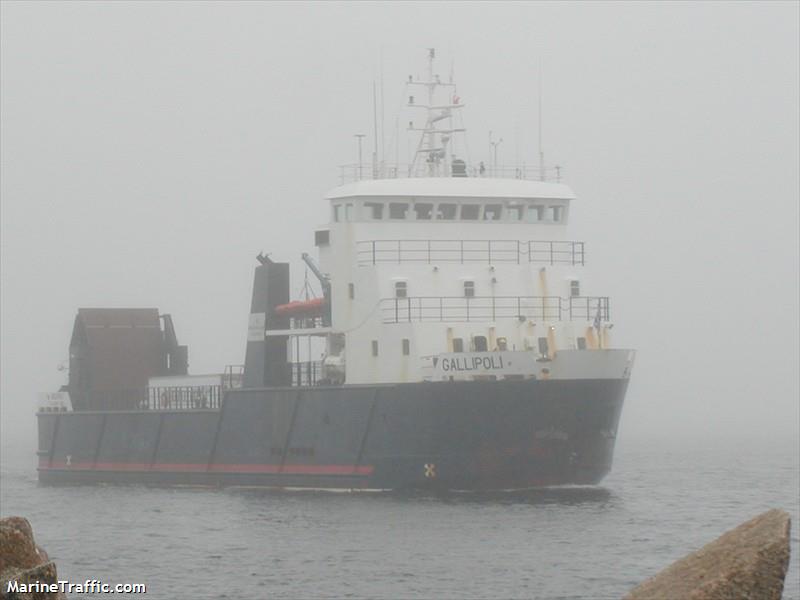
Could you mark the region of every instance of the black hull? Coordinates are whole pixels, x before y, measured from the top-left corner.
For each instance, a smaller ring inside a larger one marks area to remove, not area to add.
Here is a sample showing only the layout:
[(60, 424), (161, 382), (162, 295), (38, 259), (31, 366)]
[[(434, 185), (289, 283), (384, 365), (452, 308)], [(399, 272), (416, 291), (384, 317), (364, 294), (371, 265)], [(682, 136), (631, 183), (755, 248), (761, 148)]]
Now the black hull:
[(617, 428), (628, 379), (585, 379), (428, 383), (364, 386), (251, 389), (229, 392), (220, 411), (126, 411), (39, 413), (39, 480), (44, 483), (133, 483), (179, 485), (295, 487), (361, 489), (389, 489), (412, 488), (473, 490), (516, 489), (550, 485), (596, 484), (610, 471)]

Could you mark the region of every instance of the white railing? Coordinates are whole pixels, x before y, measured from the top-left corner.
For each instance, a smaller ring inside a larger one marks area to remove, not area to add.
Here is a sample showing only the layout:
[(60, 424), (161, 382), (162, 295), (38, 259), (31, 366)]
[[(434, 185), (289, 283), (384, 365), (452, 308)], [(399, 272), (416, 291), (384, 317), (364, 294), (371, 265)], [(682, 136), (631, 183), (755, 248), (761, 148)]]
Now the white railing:
[(543, 170), (529, 165), (501, 165), (495, 166), (479, 164), (465, 167), (463, 173), (459, 174), (451, 169), (444, 170), (440, 169), (432, 173), (426, 164), (413, 165), (407, 164), (376, 165), (355, 163), (340, 166), (340, 183), (344, 184), (364, 180), (433, 177), (455, 177), (516, 179), (536, 181), (561, 182), (561, 167), (547, 167)]
[(574, 266), (585, 264), (585, 253), (584, 242), (570, 241), (466, 240), (367, 240), (356, 242), (357, 263), (362, 266), (384, 263), (401, 263), (414, 262), (431, 264), (442, 263), (514, 263), (518, 264), (529, 263), (554, 265), (561, 264)]
[(385, 298), (379, 302), (383, 322), (389, 324), (411, 322), (488, 322), (500, 319), (511, 319), (543, 321), (606, 321), (610, 320), (609, 298), (584, 296), (565, 298), (554, 296), (475, 296), (471, 297), (442, 296), (430, 297)]

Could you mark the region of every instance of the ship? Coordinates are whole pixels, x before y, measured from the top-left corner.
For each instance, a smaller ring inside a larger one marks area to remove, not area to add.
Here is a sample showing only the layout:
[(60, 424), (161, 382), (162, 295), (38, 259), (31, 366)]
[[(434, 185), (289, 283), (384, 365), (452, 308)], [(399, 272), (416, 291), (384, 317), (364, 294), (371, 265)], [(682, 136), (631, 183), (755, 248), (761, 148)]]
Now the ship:
[(100, 483), (376, 490), (516, 490), (544, 486), (597, 484), (609, 473), (635, 350), (612, 347), (609, 297), (585, 295), (586, 244), (569, 238), (568, 227), (574, 196), (557, 169), (499, 166), (496, 160), (474, 164), (457, 153), (456, 137), (465, 133), (456, 84), (435, 74), (435, 50), (429, 50), (426, 75), (407, 78), (408, 107), (421, 115), (408, 129), (420, 137), (410, 164), (361, 163), (342, 166), (340, 184), (326, 195), (330, 222), (312, 232), (317, 258), (304, 254), (306, 279), (303, 297), (291, 299), (290, 264), (260, 253), (256, 259), (244, 365), (229, 365), (210, 375), (188, 374), (188, 348), (179, 344), (172, 316), (153, 308), (79, 308), (71, 336), (68, 381), (59, 391), (42, 395), (38, 411), (38, 478), (48, 484)]

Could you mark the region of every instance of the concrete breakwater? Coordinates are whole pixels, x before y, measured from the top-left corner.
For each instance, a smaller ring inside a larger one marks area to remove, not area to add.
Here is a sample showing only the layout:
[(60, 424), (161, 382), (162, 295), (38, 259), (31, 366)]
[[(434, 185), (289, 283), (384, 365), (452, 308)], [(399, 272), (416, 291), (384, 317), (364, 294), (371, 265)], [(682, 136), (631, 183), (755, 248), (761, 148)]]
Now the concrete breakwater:
[(677, 561), (630, 592), (623, 600), (669, 600), (678, 598), (686, 600), (733, 600), (742, 599), (781, 600), (790, 554), (790, 515), (783, 510), (772, 509), (744, 523), (696, 551)]
[(66, 597), (59, 591), (49, 591), (49, 586), (57, 584), (58, 580), (56, 565), (50, 560), (46, 552), (35, 543), (32, 528), (28, 520), (22, 517), (14, 516), (0, 519), (0, 600), (62, 600)]

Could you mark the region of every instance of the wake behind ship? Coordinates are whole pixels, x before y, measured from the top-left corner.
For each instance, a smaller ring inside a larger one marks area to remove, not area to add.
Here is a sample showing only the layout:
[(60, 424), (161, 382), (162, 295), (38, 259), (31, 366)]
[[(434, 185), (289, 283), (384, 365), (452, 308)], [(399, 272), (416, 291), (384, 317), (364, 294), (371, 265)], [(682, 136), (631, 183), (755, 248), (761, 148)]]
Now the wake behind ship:
[(408, 78), (409, 108), (423, 111), (425, 119), (408, 127), (421, 135), (412, 165), (360, 164), (343, 167), (342, 184), (327, 195), (331, 221), (313, 233), (319, 261), (302, 255), (322, 292), (315, 298), (307, 284), (305, 298), (290, 300), (290, 266), (260, 255), (255, 271), (244, 366), (229, 366), (217, 375), (188, 375), (188, 349), (178, 343), (172, 318), (153, 309), (79, 309), (70, 343), (69, 383), (59, 392), (45, 395), (39, 411), (39, 480), (50, 483), (100, 482), (373, 489), (428, 488), (473, 490), (598, 483), (609, 470), (634, 351), (612, 348), (609, 298), (584, 294), (585, 247), (566, 235), (574, 193), (543, 169), (474, 165), (456, 154), (462, 104), (453, 83), (436, 76), (432, 49), (425, 79)]

